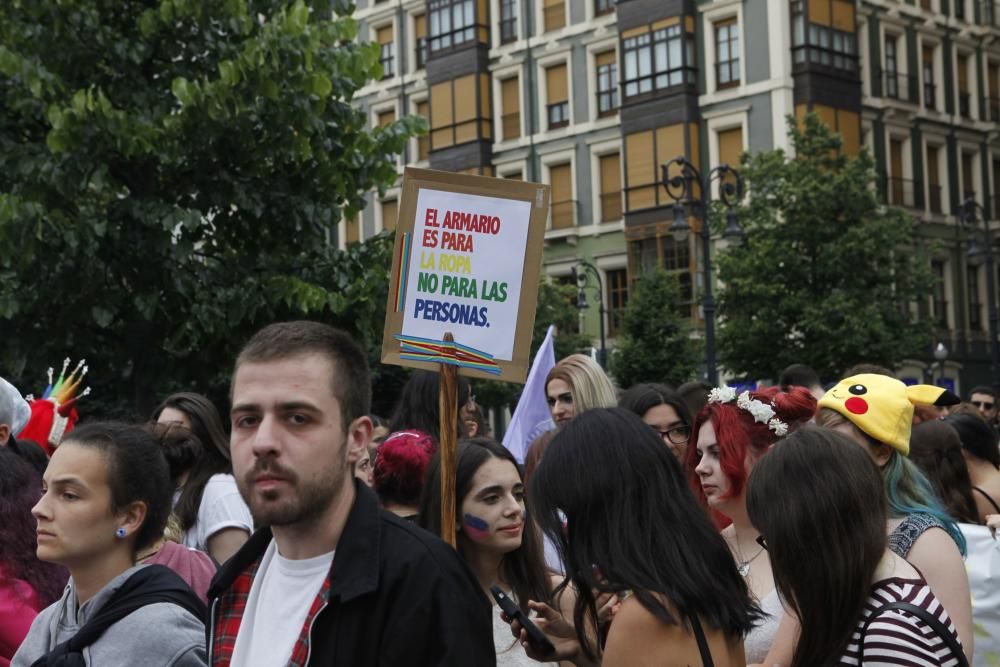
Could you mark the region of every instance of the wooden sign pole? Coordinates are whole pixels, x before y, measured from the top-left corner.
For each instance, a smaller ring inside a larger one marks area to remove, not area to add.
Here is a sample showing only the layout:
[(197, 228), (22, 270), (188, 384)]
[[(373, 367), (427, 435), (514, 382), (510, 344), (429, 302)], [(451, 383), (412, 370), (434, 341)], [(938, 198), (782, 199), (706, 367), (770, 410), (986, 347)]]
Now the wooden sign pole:
[[(458, 418), (457, 399), (457, 367), (451, 364), (441, 363), (439, 373), (439, 387), (440, 439), (439, 443), (441, 491), (441, 538), (452, 546), (456, 547), (456, 478), (457, 422)], [(454, 342), (453, 334), (449, 332), (444, 334), (443, 341)]]

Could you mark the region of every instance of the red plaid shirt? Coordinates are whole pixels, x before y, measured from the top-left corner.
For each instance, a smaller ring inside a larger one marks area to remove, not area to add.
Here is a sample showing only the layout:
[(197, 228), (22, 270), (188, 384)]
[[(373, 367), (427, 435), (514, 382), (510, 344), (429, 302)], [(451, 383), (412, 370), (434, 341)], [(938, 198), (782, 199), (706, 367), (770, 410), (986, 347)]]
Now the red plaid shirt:
[[(236, 641), (254, 578), (258, 570), (262, 559), (258, 559), (236, 578), (231, 587), (219, 599), (212, 611), (212, 620), (214, 629), (211, 650), (211, 663), (213, 667), (229, 667), (234, 651)], [(305, 667), (309, 658), (310, 630), (314, 618), (325, 605), (329, 598), (330, 580), (326, 577), (320, 590), (310, 608), (291, 653), (287, 667)]]

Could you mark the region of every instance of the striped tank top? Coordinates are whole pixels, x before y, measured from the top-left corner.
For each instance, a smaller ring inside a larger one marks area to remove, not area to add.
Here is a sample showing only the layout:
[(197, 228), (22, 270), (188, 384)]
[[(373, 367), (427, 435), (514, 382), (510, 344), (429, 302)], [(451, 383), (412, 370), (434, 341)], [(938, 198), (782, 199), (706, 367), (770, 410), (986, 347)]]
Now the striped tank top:
[[(943, 639), (921, 619), (905, 611), (894, 609), (878, 615), (868, 628), (864, 638), (864, 665), (895, 665), (907, 667), (953, 667), (960, 664)], [(872, 612), (889, 603), (901, 601), (923, 608), (936, 618), (958, 639), (957, 632), (949, 616), (923, 579), (889, 578), (874, 584), (852, 637), (838, 665), (858, 665), (859, 647), (862, 629)]]

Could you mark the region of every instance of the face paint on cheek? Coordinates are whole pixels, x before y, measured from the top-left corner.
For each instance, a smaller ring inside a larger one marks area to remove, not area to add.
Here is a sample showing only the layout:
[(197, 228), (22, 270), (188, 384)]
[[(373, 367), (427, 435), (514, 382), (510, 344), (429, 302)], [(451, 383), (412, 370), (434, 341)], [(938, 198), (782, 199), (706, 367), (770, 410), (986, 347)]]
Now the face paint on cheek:
[(463, 523), (466, 534), (473, 540), (481, 541), (487, 539), (490, 535), (489, 526), (485, 521), (478, 517), (467, 513), (463, 517)]

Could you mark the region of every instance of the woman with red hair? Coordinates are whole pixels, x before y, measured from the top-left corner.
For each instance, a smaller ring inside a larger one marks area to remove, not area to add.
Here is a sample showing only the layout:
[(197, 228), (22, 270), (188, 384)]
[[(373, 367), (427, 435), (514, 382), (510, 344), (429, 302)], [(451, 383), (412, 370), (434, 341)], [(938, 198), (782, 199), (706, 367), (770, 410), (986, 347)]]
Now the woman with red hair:
[(378, 449), (374, 465), (374, 489), (378, 495), (383, 508), (405, 519), (416, 521), (426, 470), (437, 448), (434, 438), (422, 431), (408, 430), (394, 433), (388, 436)]
[(757, 541), (759, 534), (748, 518), (746, 502), (746, 482), (755, 464), (780, 438), (810, 420), (816, 411), (816, 400), (807, 389), (795, 386), (785, 393), (774, 387), (738, 394), (732, 388), (723, 387), (711, 390), (707, 404), (696, 417), (693, 429), (694, 446), (688, 446), (686, 464), (695, 494), (715, 515), (720, 525), (728, 524), (722, 531), (737, 566), (765, 615), (764, 621), (750, 632), (745, 641), (747, 664), (762, 662), (769, 651), (784, 613), (775, 585), (767, 552)]

